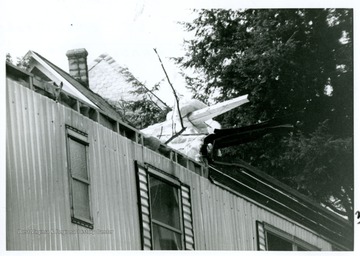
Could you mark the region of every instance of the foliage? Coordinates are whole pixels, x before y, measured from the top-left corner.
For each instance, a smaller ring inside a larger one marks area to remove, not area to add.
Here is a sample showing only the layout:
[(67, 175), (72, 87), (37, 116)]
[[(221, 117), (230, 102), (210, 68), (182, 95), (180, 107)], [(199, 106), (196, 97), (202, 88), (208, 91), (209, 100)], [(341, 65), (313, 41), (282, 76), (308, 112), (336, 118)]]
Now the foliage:
[[(270, 9), (238, 10), (211, 9), (213, 10), (197, 10), (198, 17), (192, 23), (184, 23), (185, 29), (194, 34), (194, 38), (185, 42), (186, 55), (175, 60), (182, 69), (195, 96), (206, 100), (206, 95), (218, 95), (214, 100), (221, 101), (249, 93), (249, 103), (218, 118), (224, 127), (244, 126), (280, 117), (297, 125), (294, 133), (286, 137), (270, 134), (257, 141), (224, 151), (225, 156), (242, 158), (318, 201), (326, 204), (331, 203), (340, 212), (352, 219), (353, 177), (353, 151), (352, 147), (353, 125), (353, 49), (352, 10), (342, 9)], [(193, 70), (194, 74), (189, 74), (188, 70)]]
[(6, 62), (13, 63), (12, 57), (10, 53), (7, 53), (6, 56)]
[[(316, 199), (336, 212), (343, 214), (343, 211), (353, 213), (353, 184), (354, 180), (353, 169), (353, 149), (352, 138), (334, 138), (329, 132), (326, 119), (310, 136), (306, 136), (300, 132), (295, 136), (291, 136), (290, 139), (285, 141), (287, 151), (277, 160), (282, 171), (288, 171), (291, 178), (288, 183), (303, 193)], [(353, 214), (351, 214), (350, 219), (352, 219)]]
[(130, 91), (134, 96), (134, 100), (128, 101), (108, 102), (116, 108), (127, 122), (138, 129), (142, 129), (156, 123), (162, 122), (166, 119), (166, 115), (171, 109), (155, 95), (154, 92), (159, 90), (160, 84), (161, 82), (155, 84), (151, 90), (146, 87), (146, 85), (141, 82), (126, 68), (122, 68), (121, 72), (124, 76), (127, 82), (133, 85), (134, 90)]
[[(17, 57), (17, 60), (15, 65), (18, 67), (26, 70), (29, 67), (29, 63), (30, 59), (26, 57)], [(6, 56), (6, 62), (13, 64), (14, 64), (12, 57), (10, 53), (7, 53)]]
[(153, 124), (165, 121), (167, 112), (158, 108), (153, 102), (145, 98), (139, 100), (133, 101), (128, 101), (108, 102), (115, 107), (117, 111), (121, 114), (125, 121), (134, 127), (138, 129), (142, 129), (147, 127)]

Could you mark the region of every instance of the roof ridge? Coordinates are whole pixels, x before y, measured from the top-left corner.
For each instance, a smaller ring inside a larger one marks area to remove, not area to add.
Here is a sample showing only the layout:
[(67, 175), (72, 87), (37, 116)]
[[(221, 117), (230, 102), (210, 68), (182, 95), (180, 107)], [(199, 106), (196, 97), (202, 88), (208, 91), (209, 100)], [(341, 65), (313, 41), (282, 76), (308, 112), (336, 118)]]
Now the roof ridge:
[(102, 53), (94, 60), (93, 61), (89, 66), (89, 71), (92, 69), (102, 61), (104, 61), (110, 65), (115, 71), (121, 73), (121, 71), (125, 69), (123, 66), (119, 65), (116, 61), (110, 54), (106, 53)]
[(88, 65), (88, 71), (89, 71), (97, 65), (109, 54), (106, 53), (102, 53), (104, 54), (101, 54)]

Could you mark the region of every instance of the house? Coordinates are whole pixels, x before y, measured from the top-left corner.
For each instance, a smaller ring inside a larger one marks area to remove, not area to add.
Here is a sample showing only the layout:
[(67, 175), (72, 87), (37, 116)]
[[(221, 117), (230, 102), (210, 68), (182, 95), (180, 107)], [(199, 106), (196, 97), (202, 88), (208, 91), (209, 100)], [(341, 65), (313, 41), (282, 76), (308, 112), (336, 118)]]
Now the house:
[[(94, 60), (89, 66), (88, 77), (89, 75), (89, 86), (91, 90), (100, 95), (105, 99), (116, 104), (123, 102), (127, 102), (139, 100), (145, 95), (146, 98), (160, 108), (164, 110), (169, 108), (158, 96), (139, 81), (138, 88), (132, 83), (135, 81), (129, 81), (132, 79), (136, 79), (129, 71), (128, 69), (121, 66), (108, 54), (104, 53)], [(140, 88), (143, 92), (141, 95), (133, 93)]]
[(197, 162), (183, 154), (162, 144), (156, 152), (148, 147), (143, 133), (124, 123), (121, 116), (99, 95), (89, 89), (85, 50), (68, 51), (70, 73), (65, 72), (38, 53), (29, 51), (29, 69), (25, 71), (11, 64), (6, 63), (6, 105), (7, 109), (6, 166), (6, 250), (148, 250), (171, 249), (206, 250), (353, 250), (353, 227), (350, 223), (265, 174), (246, 164), (228, 166), (224, 163), (209, 165)]

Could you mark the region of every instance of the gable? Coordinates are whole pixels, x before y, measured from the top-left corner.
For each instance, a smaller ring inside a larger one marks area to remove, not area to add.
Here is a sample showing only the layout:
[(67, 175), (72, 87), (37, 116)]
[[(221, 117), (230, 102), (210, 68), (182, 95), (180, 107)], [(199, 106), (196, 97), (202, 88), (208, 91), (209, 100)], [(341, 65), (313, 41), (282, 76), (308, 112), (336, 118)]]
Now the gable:
[(44, 81), (50, 81), (54, 82), (58, 85), (63, 82), (63, 90), (70, 94), (87, 103), (94, 108), (99, 109), (107, 113), (110, 117), (115, 118), (122, 119), (121, 115), (105, 100), (102, 97), (83, 85), (66, 72), (49, 61), (43, 57), (39, 54), (33, 51), (29, 51), (25, 57), (30, 59), (29, 66), (30, 64), (29, 71), (40, 78)]
[(37, 76), (43, 81), (50, 81), (55, 82), (58, 86), (62, 81), (63, 85), (63, 90), (84, 101), (94, 107), (99, 108), (93, 102), (76, 88), (73, 83), (68, 81), (58, 72), (54, 69), (54, 65), (38, 54), (30, 50), (25, 57), (30, 59), (29, 65), (30, 65), (29, 69), (30, 73), (32, 73)]

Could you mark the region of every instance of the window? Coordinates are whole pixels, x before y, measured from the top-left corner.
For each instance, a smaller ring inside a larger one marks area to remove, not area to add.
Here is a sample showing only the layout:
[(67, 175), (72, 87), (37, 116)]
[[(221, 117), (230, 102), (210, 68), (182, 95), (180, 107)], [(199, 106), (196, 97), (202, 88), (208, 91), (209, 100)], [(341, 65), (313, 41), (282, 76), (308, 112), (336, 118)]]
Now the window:
[(269, 251), (292, 251), (293, 249), (293, 244), (289, 241), (282, 238), (276, 235), (269, 232), (266, 232), (267, 244), (268, 245), (267, 248)]
[(182, 244), (181, 240), (182, 232), (182, 228), (180, 215), (179, 188), (169, 183), (163, 181), (152, 175), (149, 175), (150, 199), (151, 218), (153, 241), (153, 248), (156, 250), (178, 250), (182, 249)]
[(194, 241), (192, 220), (190, 196), (190, 189), (175, 178), (150, 166), (145, 167), (137, 166), (138, 175), (140, 211), (143, 249), (151, 250), (181, 250), (185, 249), (190, 250), (194, 249)]
[(69, 126), (66, 127), (67, 139), (67, 153), (68, 163), (70, 195), (71, 213), (71, 218), (72, 222), (92, 229), (93, 228), (93, 224), (91, 212), (90, 195), (90, 179), (88, 171), (88, 139), (86, 134), (75, 129)]
[(304, 241), (270, 225), (260, 222), (255, 223), (257, 224), (258, 250), (279, 251), (316, 251), (320, 249)]

